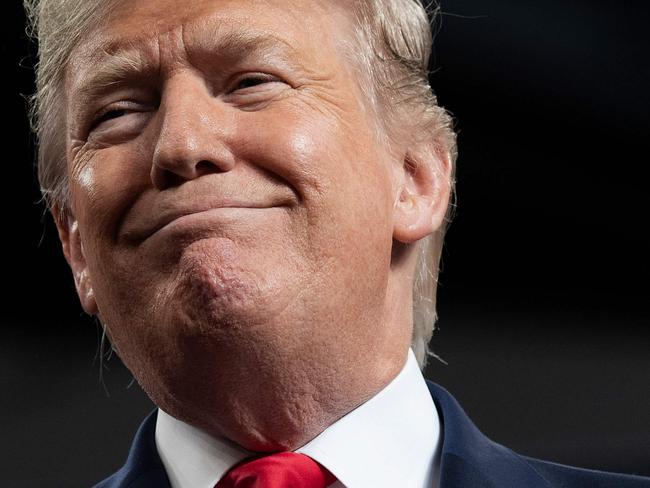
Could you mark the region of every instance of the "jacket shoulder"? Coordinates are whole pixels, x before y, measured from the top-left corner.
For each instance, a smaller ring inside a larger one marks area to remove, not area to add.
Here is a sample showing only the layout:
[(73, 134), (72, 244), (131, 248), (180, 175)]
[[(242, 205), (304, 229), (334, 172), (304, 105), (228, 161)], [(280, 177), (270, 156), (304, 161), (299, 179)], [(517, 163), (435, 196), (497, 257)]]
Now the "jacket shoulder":
[(650, 488), (650, 478), (635, 475), (619, 474), (568, 466), (524, 456), (487, 438), (472, 422), (453, 396), (446, 389), (429, 380), (425, 380), (440, 417), (443, 431), (443, 439), (441, 458), (441, 488), (645, 488)]
[(650, 488), (650, 478), (646, 477), (629, 474), (624, 474), (594, 470), (569, 466), (524, 456), (519, 456), (553, 487), (564, 488)]
[(170, 486), (166, 472), (157, 452), (155, 441), (155, 428), (157, 417), (157, 408), (143, 421), (134, 439), (125, 465), (118, 471), (109, 477), (95, 485), (93, 488), (165, 488)]

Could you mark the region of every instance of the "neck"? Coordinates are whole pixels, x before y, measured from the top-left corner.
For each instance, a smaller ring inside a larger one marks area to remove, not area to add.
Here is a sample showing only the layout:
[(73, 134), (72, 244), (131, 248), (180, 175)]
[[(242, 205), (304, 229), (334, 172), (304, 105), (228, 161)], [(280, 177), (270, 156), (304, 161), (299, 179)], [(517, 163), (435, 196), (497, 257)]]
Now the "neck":
[(374, 396), (396, 377), (406, 361), (408, 346), (403, 350), (395, 353), (361, 371), (355, 362), (346, 359), (324, 358), (320, 361), (312, 360), (307, 364), (297, 359), (293, 361), (258, 369), (248, 372), (243, 367), (235, 380), (228, 381), (225, 387), (219, 380), (213, 383), (214, 392), (202, 391), (202, 399), (219, 398), (209, 404), (201, 402), (192, 409), (187, 409), (187, 403), (177, 406), (173, 400), (161, 407), (175, 417), (199, 428), (213, 436), (227, 438), (248, 450), (264, 452), (291, 451), (301, 447), (339, 419)]
[[(360, 315), (338, 323), (333, 319), (321, 321), (321, 334), (314, 334), (310, 328), (294, 329), (290, 337), (280, 324), (274, 328), (248, 329), (241, 339), (193, 344), (190, 355), (197, 360), (184, 362), (194, 369), (190, 371), (174, 371), (174, 382), (162, 390), (173, 393), (155, 398), (155, 403), (171, 415), (216, 437), (224, 437), (251, 451), (268, 452), (294, 450), (305, 444), (339, 419), (374, 396), (397, 376), (406, 362), (412, 332), (410, 287), (389, 279), (383, 310), (374, 317)], [(244, 341), (256, 334), (264, 337), (260, 340)], [(199, 365), (201, 358), (210, 358)]]

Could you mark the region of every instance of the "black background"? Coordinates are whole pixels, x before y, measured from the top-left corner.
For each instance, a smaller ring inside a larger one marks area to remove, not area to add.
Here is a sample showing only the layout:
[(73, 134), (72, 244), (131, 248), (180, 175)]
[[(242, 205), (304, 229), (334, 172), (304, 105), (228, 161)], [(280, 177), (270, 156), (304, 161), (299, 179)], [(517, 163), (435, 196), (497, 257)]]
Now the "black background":
[[(439, 329), (434, 336), (434, 349), (448, 364), (432, 360), (425, 375), (450, 389), (485, 434), (521, 453), (578, 466), (650, 475), (650, 341), (648, 303), (648, 136), (650, 69), (648, 60), (647, 23), (650, 11), (647, 2), (557, 1), (538, 2), (447, 0), (436, 40), (433, 84), (440, 102), (456, 116), (460, 150), (457, 174), (457, 211), (446, 242), (439, 294)], [(2, 35), (4, 113), (2, 185), (4, 278), (0, 356), (1, 427), (0, 480), (7, 487), (88, 486), (120, 467), (139, 421), (153, 407), (115, 356), (99, 372), (99, 326), (82, 312), (50, 218), (44, 214), (33, 167), (33, 145), (25, 112), (24, 96), (33, 92), (33, 48), (28, 48), (20, 2), (5, 2)]]

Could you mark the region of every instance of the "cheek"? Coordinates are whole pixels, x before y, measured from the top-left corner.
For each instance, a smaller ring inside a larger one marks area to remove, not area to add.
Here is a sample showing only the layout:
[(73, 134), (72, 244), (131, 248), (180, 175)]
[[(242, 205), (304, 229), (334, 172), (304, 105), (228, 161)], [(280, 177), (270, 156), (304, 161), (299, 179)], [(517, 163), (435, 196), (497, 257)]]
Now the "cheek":
[(73, 210), (79, 221), (81, 231), (86, 234), (89, 240), (95, 241), (98, 246), (115, 243), (118, 227), (126, 211), (140, 195), (144, 189), (150, 186), (148, 156), (142, 147), (135, 142), (89, 152), (87, 156), (78, 159), (69, 173)]
[(379, 265), (383, 266), (389, 257), (392, 240), (392, 181), (387, 162), (377, 150), (371, 131), (352, 117), (345, 124), (337, 117), (328, 118), (317, 112), (307, 114), (298, 111), (267, 118), (260, 118), (250, 124), (249, 138), (241, 145), (248, 149), (246, 159), (263, 165), (286, 180), (300, 197), (302, 219), (296, 233), (301, 232), (308, 261), (314, 263), (315, 269), (327, 265), (355, 273), (361, 268), (372, 269)]
[(238, 130), (239, 138), (235, 146), (242, 148), (238, 155), (243, 159), (262, 166), (285, 180), (306, 204), (320, 202), (320, 211), (325, 210), (322, 205), (326, 203), (335, 207), (339, 203), (348, 207), (352, 205), (360, 210), (366, 206), (372, 207), (385, 198), (390, 199), (392, 189), (386, 161), (382, 161), (369, 128), (351, 115), (348, 122), (343, 122), (343, 116), (326, 116), (315, 110), (306, 111), (303, 107), (294, 110), (272, 111), (265, 115), (257, 114), (243, 117), (238, 126), (247, 130)]
[(325, 134), (331, 129), (322, 121), (312, 119), (287, 111), (278, 112), (274, 111), (264, 115), (260, 114), (244, 115), (238, 126), (238, 139), (234, 146), (238, 148), (237, 157), (254, 165), (258, 165), (281, 178), (296, 193), (300, 200), (312, 198), (321, 193), (324, 186), (329, 186), (330, 175), (328, 171), (332, 159), (337, 159), (338, 147), (329, 147), (330, 155), (327, 159), (324, 158), (326, 139)]
[[(78, 164), (70, 172), (70, 186), (73, 210), (78, 221), (84, 250), (84, 254), (96, 299), (101, 301), (113, 282), (119, 277), (130, 276), (125, 272), (120, 253), (116, 253), (118, 242), (118, 230), (126, 211), (140, 195), (147, 183), (146, 159), (134, 144), (126, 144), (87, 153), (85, 160), (78, 159)], [(118, 293), (128, 287), (115, 287)], [(128, 301), (130, 296), (119, 297)], [(130, 266), (132, 272), (134, 267), (132, 262)], [(136, 268), (143, 263), (136, 263)]]

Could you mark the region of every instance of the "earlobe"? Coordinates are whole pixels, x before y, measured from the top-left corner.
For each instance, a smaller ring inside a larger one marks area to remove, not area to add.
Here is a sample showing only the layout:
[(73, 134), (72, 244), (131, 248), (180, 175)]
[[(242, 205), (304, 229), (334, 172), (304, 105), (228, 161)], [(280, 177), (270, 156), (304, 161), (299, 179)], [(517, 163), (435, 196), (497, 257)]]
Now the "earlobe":
[(91, 279), (87, 266), (80, 232), (78, 222), (74, 216), (67, 210), (61, 210), (58, 206), (53, 207), (52, 212), (62, 246), (63, 251), (65, 258), (71, 269), (79, 298), (84, 311), (90, 315), (97, 315), (98, 311)]
[(449, 155), (440, 155), (434, 149), (429, 152), (417, 154), (411, 153), (406, 154), (399, 180), (402, 182), (398, 186), (394, 209), (394, 223), (393, 238), (403, 243), (410, 243), (415, 242), (435, 232), (443, 225), (448, 205), (451, 188), (451, 164)]

